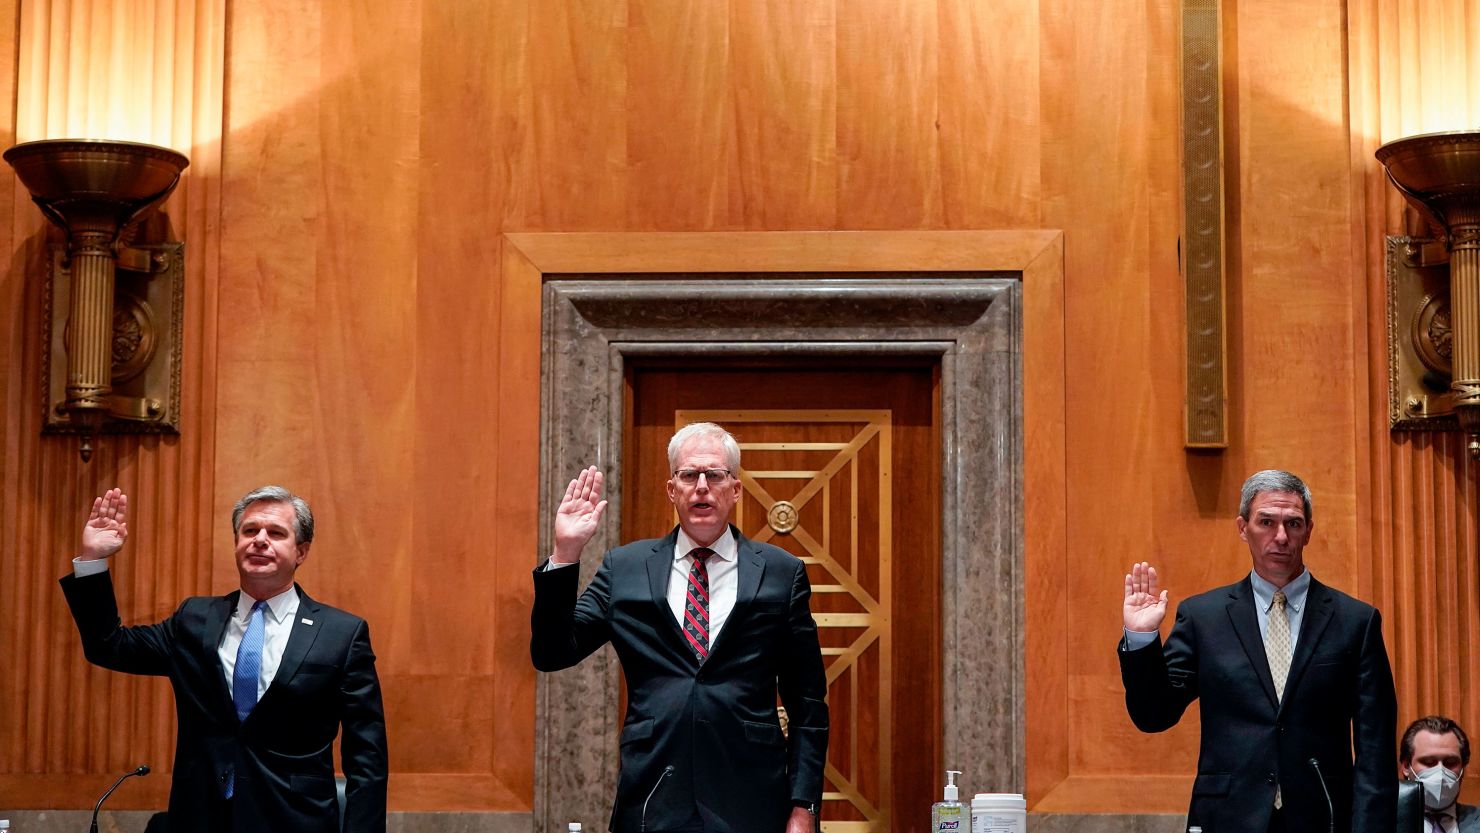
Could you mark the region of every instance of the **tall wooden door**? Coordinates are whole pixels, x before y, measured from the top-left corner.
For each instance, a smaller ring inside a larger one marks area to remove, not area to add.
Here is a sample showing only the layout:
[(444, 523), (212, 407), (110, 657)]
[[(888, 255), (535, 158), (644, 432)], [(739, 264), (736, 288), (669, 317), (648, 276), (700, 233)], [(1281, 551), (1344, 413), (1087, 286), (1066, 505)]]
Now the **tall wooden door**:
[(741, 443), (743, 496), (732, 519), (747, 537), (779, 546), (806, 561), (813, 591), (812, 604), (826, 663), (832, 728), (825, 777), (823, 829), (832, 833), (924, 831), (940, 779), (939, 458), (937, 375), (933, 367), (740, 368), (630, 367), (623, 516), (624, 539), (664, 535), (677, 521), (664, 495), (667, 441), (677, 426), (697, 420), (724, 425)]

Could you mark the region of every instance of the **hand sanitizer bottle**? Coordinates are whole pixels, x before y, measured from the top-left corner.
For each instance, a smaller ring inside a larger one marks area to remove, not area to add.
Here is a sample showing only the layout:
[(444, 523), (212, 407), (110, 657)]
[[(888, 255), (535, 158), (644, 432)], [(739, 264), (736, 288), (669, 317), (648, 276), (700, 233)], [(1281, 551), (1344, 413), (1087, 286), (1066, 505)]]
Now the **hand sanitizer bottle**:
[(943, 792), (943, 800), (932, 805), (931, 833), (965, 833), (969, 828), (969, 817), (959, 798), (959, 789), (954, 779), (962, 773), (958, 771), (947, 770), (947, 782)]

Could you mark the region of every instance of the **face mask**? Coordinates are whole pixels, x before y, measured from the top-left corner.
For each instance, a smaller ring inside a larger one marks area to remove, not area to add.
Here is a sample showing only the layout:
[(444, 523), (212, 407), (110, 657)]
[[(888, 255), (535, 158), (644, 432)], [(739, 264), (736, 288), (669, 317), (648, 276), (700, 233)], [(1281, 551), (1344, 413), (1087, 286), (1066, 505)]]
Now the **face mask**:
[(1444, 810), (1456, 802), (1463, 773), (1455, 774), (1442, 765), (1413, 772), (1413, 778), (1423, 786), (1425, 807), (1429, 810)]

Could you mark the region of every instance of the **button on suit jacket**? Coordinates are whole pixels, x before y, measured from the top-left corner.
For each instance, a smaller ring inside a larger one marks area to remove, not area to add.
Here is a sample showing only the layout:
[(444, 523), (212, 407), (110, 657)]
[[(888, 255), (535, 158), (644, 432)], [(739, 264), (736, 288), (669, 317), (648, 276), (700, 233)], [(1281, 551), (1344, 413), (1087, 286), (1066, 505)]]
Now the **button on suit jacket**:
[(1134, 651), (1118, 650), (1128, 711), (1138, 729), (1155, 733), (1174, 726), (1193, 699), (1201, 699), (1201, 746), (1187, 823), (1201, 826), (1205, 833), (1266, 831), (1279, 784), (1287, 830), (1324, 832), (1328, 824), (1327, 802), (1310, 759), (1317, 758), (1335, 809), (1334, 829), (1340, 833), (1390, 833), (1396, 824), (1396, 698), (1378, 610), (1312, 579), (1283, 700), (1277, 699), (1259, 627), (1251, 581), (1245, 580), (1186, 599), (1177, 609), (1175, 623), (1164, 648), (1157, 642)]
[[(60, 580), (89, 662), (115, 671), (169, 677), (174, 692), (178, 730), (169, 807), (169, 830), (216, 833), (227, 815), (236, 833), (287, 831), (298, 833), (336, 833), (340, 830), (331, 745), (342, 724), (344, 731), (341, 751), (347, 783), (346, 832), (383, 833), (386, 828), (387, 744), (380, 691), (366, 623), (356, 616), (314, 601), (298, 587), (300, 606), (278, 670), (269, 688), (244, 722), (238, 719), (217, 650), (240, 593), (186, 599), (172, 616), (154, 625), (122, 627), (109, 571), (85, 577), (66, 576)], [(227, 780), (234, 779), (234, 797), (227, 802), (223, 794)]]
[[(541, 671), (569, 668), (609, 641), (618, 654), (627, 684), (628, 706), (620, 741), (620, 771), (610, 828), (617, 832), (672, 829), (699, 813), (708, 830), (741, 833), (782, 833), (794, 802), (820, 804), (828, 733), (825, 676), (815, 623), (809, 608), (810, 586), (803, 562), (777, 547), (751, 542), (730, 527), (738, 542), (737, 601), (702, 666), (685, 640), (666, 598), (678, 528), (664, 538), (640, 541), (609, 551), (588, 588), (577, 599), (578, 569), (536, 570), (531, 649), (533, 663)], [(789, 739), (783, 738), (776, 711), (778, 692), (789, 718)], [(674, 771), (658, 783), (667, 766)]]

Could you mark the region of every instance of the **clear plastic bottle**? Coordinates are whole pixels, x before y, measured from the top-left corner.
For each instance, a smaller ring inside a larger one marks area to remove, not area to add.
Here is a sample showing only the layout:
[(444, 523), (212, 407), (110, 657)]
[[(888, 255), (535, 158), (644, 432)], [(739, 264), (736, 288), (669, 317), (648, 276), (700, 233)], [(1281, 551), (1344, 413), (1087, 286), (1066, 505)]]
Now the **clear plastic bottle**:
[(930, 833), (965, 833), (969, 827), (969, 816), (966, 809), (959, 800), (959, 789), (955, 782), (956, 776), (961, 775), (959, 771), (947, 770), (947, 782), (943, 792), (943, 800), (934, 804), (932, 808)]
[(568, 824), (568, 833), (582, 833), (582, 824), (578, 822), (572, 822)]

